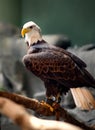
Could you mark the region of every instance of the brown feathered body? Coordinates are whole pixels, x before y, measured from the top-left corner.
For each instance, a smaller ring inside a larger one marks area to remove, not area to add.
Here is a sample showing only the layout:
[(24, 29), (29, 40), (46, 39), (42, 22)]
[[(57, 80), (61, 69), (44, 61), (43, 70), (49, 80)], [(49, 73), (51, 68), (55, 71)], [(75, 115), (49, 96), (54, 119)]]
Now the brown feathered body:
[(38, 41), (37, 43), (31, 45), (28, 50), (27, 54), (23, 57), (23, 61), (28, 70), (29, 70), (33, 73), (38, 77), (43, 80), (45, 85), (46, 91), (46, 96), (48, 97), (53, 96), (55, 97), (59, 94), (65, 93), (69, 90), (71, 90), (73, 96), (76, 104), (79, 107), (83, 109), (90, 109), (90, 107), (95, 108), (95, 102), (93, 97), (89, 91), (81, 87), (91, 87), (95, 88), (95, 81), (93, 77), (91, 75), (85, 68), (86, 68), (86, 64), (79, 58), (71, 53), (63, 49), (52, 45), (47, 43), (43, 40), (42, 41)]

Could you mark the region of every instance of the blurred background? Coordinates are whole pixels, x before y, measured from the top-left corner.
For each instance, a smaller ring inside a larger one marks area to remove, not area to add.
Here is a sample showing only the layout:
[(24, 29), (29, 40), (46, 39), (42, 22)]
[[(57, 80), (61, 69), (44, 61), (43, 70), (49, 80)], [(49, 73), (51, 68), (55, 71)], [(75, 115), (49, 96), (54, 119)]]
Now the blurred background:
[(77, 44), (80, 45), (85, 44), (91, 42), (95, 42), (95, 28), (94, 30), (95, 24), (95, 0), (90, 0), (92, 1), (86, 0), (51, 0), (26, 0), (0, 0), (0, 21), (3, 22), (7, 22), (19, 26), (17, 27), (22, 27), (22, 25), (26, 22), (31, 20), (36, 22), (42, 29), (42, 32), (45, 34), (63, 34), (61, 33), (67, 34), (72, 41), (73, 44)]
[[(32, 74), (31, 72), (27, 71), (22, 62), (22, 57), (26, 54), (27, 50), (27, 47), (24, 41), (21, 37), (20, 31), (24, 23), (31, 20), (38, 24), (41, 27), (45, 40), (54, 45), (62, 47), (70, 51), (81, 58), (82, 59), (86, 62), (88, 67), (87, 68), (90, 73), (95, 77), (95, 0), (0, 0), (0, 90), (3, 90), (16, 93), (23, 94), (30, 97), (36, 98), (40, 100), (45, 100), (45, 90), (43, 82)], [(91, 124), (94, 122), (95, 124), (95, 111), (91, 113), (88, 113), (91, 116), (87, 116), (87, 113), (83, 113), (82, 114), (78, 111), (81, 119), (87, 123)], [(70, 109), (75, 108), (75, 106), (71, 95), (69, 91), (69, 94), (64, 97), (64, 105), (65, 107)], [(94, 96), (95, 96), (95, 92), (92, 88), (90, 89)], [(7, 123), (6, 119), (2, 120), (2, 124)], [(84, 116), (80, 115), (84, 114)]]

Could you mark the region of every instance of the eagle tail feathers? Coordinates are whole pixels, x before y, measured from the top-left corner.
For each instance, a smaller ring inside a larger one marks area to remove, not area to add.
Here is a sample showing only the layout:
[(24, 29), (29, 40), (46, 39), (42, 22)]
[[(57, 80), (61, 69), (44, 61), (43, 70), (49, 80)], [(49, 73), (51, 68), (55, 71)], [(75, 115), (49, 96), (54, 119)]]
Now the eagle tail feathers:
[(77, 107), (83, 110), (88, 110), (95, 109), (95, 100), (93, 96), (89, 90), (85, 88), (72, 88), (70, 89), (74, 99), (75, 103)]

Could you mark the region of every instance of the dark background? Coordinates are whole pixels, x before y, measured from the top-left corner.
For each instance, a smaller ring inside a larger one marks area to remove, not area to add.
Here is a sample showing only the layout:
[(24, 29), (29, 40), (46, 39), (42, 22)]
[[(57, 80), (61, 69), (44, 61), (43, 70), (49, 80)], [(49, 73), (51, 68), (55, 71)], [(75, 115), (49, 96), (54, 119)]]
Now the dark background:
[(20, 27), (26, 22), (31, 20), (36, 22), (42, 29), (43, 34), (66, 34), (72, 40), (72, 44), (81, 45), (90, 43), (94, 43), (95, 41), (95, 0), (0, 0), (0, 21), (11, 23), (16, 25)]

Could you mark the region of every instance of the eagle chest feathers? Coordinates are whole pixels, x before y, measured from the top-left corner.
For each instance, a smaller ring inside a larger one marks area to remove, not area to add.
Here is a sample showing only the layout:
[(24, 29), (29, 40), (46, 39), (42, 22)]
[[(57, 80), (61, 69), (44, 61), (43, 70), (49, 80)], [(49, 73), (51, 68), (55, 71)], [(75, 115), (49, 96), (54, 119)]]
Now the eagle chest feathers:
[(66, 55), (66, 54), (58, 52), (59, 51), (53, 48), (46, 43), (44, 44), (36, 45), (32, 45), (29, 49), (27, 55), (24, 56), (23, 61), (26, 67), (37, 76), (41, 78), (43, 80), (59, 80), (57, 79), (62, 80), (75, 80), (76, 66), (72, 59)]

